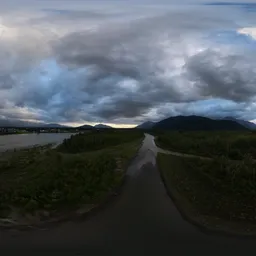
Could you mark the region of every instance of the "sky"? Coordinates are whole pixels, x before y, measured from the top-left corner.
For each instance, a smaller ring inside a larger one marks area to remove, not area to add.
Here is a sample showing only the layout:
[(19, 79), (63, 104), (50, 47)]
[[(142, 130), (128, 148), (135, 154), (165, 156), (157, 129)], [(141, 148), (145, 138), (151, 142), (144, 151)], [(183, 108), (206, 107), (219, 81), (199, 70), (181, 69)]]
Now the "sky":
[(157, 121), (171, 116), (182, 115), (198, 115), (216, 118), (230, 116), (241, 119), (256, 121), (256, 3), (235, 0), (231, 1), (189, 0), (138, 0), (134, 1), (122, 0), (11, 0), (0, 2), (0, 120), (18, 120), (36, 122), (57, 123), (75, 126), (86, 124), (105, 123), (117, 127), (131, 127), (146, 121)]

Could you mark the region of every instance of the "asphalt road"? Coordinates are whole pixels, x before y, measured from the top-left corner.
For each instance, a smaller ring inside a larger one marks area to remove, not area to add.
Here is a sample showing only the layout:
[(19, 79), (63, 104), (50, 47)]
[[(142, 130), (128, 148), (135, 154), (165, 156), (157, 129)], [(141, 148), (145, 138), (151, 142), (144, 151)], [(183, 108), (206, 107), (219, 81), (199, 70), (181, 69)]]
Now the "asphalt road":
[(44, 230), (22, 231), (0, 231), (0, 251), (2, 255), (15, 251), (20, 254), (25, 250), (27, 255), (30, 251), (32, 255), (71, 255), (205, 255), (203, 256), (212, 255), (256, 255), (256, 240), (213, 235), (203, 233), (194, 226), (183, 219), (167, 194), (155, 164), (155, 156), (158, 149), (155, 147), (152, 136), (146, 135), (143, 145), (137, 157), (130, 166), (127, 172), (127, 181), (121, 194), (114, 200), (108, 204), (106, 208), (94, 215), (82, 221), (68, 222)]

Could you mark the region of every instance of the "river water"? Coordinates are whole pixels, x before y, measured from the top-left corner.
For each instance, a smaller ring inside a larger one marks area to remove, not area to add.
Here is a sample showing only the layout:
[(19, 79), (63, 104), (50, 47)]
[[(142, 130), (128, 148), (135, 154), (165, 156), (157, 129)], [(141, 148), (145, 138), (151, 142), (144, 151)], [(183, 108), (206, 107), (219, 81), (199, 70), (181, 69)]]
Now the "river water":
[(62, 142), (65, 138), (69, 138), (72, 134), (73, 133), (44, 133), (36, 134), (32, 133), (34, 134), (24, 134), (4, 135), (0, 136), (0, 152), (6, 151), (7, 150), (11, 150), (15, 148), (20, 148), (29, 147), (35, 145), (42, 145), (50, 143), (58, 144)]

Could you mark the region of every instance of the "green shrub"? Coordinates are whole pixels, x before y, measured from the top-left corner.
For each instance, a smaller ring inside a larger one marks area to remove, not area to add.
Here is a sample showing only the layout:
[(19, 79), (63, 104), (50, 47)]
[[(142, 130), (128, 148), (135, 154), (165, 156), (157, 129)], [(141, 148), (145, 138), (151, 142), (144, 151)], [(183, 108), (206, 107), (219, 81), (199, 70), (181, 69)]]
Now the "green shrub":
[[(71, 151), (73, 154), (62, 153), (57, 150), (53, 150), (48, 147), (38, 147), (5, 154), (0, 158), (0, 217), (8, 215), (8, 209), (14, 207), (26, 212), (28, 211), (32, 212), (39, 209), (54, 210), (68, 209), (79, 206), (81, 204), (96, 203), (110, 191), (119, 184), (123, 177), (123, 169), (118, 166), (119, 172), (115, 171), (117, 168), (117, 158), (121, 167), (125, 166), (128, 160), (134, 155), (140, 144), (142, 137), (141, 133), (126, 134), (114, 133), (110, 133), (96, 135), (94, 133), (85, 140), (86, 135), (82, 134), (77, 136), (73, 136), (70, 140), (66, 140), (67, 146), (62, 147), (63, 151)], [(89, 151), (84, 153), (74, 153), (77, 151)], [(77, 149), (77, 142), (81, 146)], [(100, 148), (104, 150), (92, 151)], [(87, 148), (88, 144), (93, 147)], [(80, 140), (86, 144), (81, 144)]]
[(256, 134), (251, 132), (223, 132), (165, 132), (158, 135), (156, 142), (158, 146), (174, 151), (209, 157), (224, 156), (236, 160), (242, 160), (247, 153), (253, 157), (256, 157)]
[(140, 139), (144, 134), (140, 131), (133, 130), (129, 131), (111, 130), (109, 131), (105, 131), (86, 133), (87, 134), (81, 133), (76, 135), (72, 135), (69, 139), (65, 139), (63, 143), (57, 147), (58, 152), (73, 153), (78, 153), (91, 151), (105, 148)]
[(223, 156), (214, 158), (214, 160), (210, 161), (159, 154), (158, 158), (158, 162), (170, 186), (174, 188), (191, 203), (195, 210), (201, 214), (231, 220), (240, 221), (245, 220), (256, 223), (256, 210), (255, 206), (256, 202), (256, 182), (255, 178), (256, 164), (250, 156), (246, 155), (243, 161), (233, 161)]

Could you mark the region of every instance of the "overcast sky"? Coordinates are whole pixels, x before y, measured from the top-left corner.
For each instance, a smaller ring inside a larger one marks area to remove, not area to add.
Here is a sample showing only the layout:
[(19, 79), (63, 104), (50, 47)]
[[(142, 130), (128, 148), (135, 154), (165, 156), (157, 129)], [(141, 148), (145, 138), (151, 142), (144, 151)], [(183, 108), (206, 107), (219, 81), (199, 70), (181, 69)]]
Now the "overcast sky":
[(126, 1), (122, 0), (103, 1), (71, 0), (11, 0), (0, 3), (0, 119), (50, 122), (73, 125), (101, 123), (120, 125), (135, 125), (148, 120), (156, 121), (170, 116), (195, 114), (212, 117), (220, 117), (231, 116), (247, 120), (256, 120), (256, 4), (234, 0), (221, 3), (207, 0), (147, 0)]

